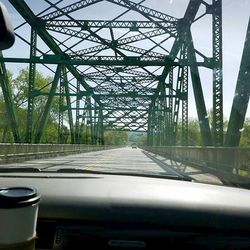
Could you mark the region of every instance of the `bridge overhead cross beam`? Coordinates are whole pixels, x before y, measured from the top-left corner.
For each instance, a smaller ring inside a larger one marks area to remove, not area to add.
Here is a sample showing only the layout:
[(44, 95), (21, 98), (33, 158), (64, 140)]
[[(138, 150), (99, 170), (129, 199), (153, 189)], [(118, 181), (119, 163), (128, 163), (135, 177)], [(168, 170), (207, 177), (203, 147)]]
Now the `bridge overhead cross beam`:
[[(170, 15), (152, 9), (143, 5), (146, 0), (137, 1), (125, 0), (76, 0), (69, 3), (65, 0), (57, 3), (51, 0), (44, 0), (49, 7), (38, 15), (33, 4), (22, 0), (8, 0), (25, 20), (36, 36), (37, 44), (34, 38), (29, 44), (33, 50), (29, 57), (16, 58), (4, 57), (0, 62), (27, 64), (39, 68), (45, 66), (49, 68), (61, 67), (66, 75), (74, 81), (63, 80), (68, 83), (57, 88), (55, 82), (51, 84), (51, 91), (42, 90), (38, 91), (34, 90), (30, 80), (30, 103), (36, 96), (43, 96), (49, 100), (56, 96), (60, 98), (59, 128), (64, 123), (63, 112), (68, 111), (69, 125), (73, 142), (79, 142), (81, 130), (86, 129), (90, 138), (90, 143), (98, 143), (95, 138), (100, 137), (99, 143), (103, 142), (104, 124), (110, 124), (117, 128), (127, 130), (143, 130), (152, 135), (155, 129), (161, 131), (152, 139), (159, 145), (174, 144), (178, 125), (182, 118), (183, 138), (188, 136), (188, 79), (192, 79), (193, 88), (203, 144), (212, 145), (212, 137), (208, 120), (199, 71), (199, 67), (205, 67), (214, 70), (214, 93), (216, 93), (214, 105), (214, 140), (217, 144), (220, 139), (218, 129), (221, 125), (221, 99), (222, 83), (220, 78), (221, 60), (220, 48), (221, 44), (220, 14), (221, 6), (221, 0), (211, 0), (212, 4), (207, 4), (208, 0), (190, 0), (183, 18), (176, 18)], [(213, 14), (213, 58), (208, 58), (195, 48), (191, 31), (192, 24), (198, 21), (208, 14)], [(108, 21), (102, 18), (103, 13), (98, 13), (99, 17), (92, 20), (78, 18), (90, 9), (104, 7), (113, 5), (115, 9), (110, 9), (110, 17)], [(129, 12), (134, 15), (133, 20), (126, 20), (125, 15)], [(35, 67), (31, 67), (30, 74), (30, 79), (34, 78)], [(48, 117), (49, 107), (48, 101), (43, 115)], [(39, 123), (42, 132), (45, 128), (45, 124)], [(39, 47), (42, 41), (48, 48)], [(205, 5), (205, 13), (200, 15), (203, 10), (201, 5)], [(37, 133), (36, 140), (42, 136)], [(81, 119), (86, 126), (81, 126)], [(15, 32), (20, 32), (18, 27)]]

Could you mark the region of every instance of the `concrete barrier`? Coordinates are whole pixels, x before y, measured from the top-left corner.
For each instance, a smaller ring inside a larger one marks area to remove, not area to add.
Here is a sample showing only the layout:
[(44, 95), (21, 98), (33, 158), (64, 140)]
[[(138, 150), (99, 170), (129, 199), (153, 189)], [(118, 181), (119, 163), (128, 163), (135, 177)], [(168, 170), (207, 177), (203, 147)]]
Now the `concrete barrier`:
[(100, 145), (95, 145), (73, 144), (18, 144), (0, 143), (0, 164), (15, 162), (21, 162), (27, 160), (43, 158), (53, 157), (61, 155), (75, 154), (100, 150), (107, 150), (119, 147), (118, 146)]
[(219, 147), (143, 147), (143, 149), (173, 160), (188, 164), (190, 164), (202, 167), (210, 168), (216, 170), (221, 170), (233, 173), (237, 173), (242, 170), (250, 173), (250, 148), (241, 148)]

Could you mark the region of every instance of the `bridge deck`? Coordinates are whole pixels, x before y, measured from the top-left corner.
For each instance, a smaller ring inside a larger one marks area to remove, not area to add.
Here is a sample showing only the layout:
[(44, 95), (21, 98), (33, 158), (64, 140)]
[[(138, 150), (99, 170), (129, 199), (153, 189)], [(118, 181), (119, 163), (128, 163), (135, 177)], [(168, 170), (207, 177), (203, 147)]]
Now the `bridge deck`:
[(33, 167), (42, 169), (52, 171), (62, 168), (78, 168), (88, 170), (115, 172), (127, 172), (159, 174), (164, 175), (162, 174), (178, 175), (185, 174), (198, 181), (220, 184), (220, 180), (216, 177), (210, 174), (188, 166), (183, 166), (176, 162), (171, 161), (160, 156), (157, 156), (151, 153), (146, 152), (139, 148), (135, 149), (128, 147), (121, 148), (101, 151), (97, 151), (78, 154), (56, 157), (52, 158), (32, 160), (20, 163), (11, 163), (6, 166), (19, 167)]

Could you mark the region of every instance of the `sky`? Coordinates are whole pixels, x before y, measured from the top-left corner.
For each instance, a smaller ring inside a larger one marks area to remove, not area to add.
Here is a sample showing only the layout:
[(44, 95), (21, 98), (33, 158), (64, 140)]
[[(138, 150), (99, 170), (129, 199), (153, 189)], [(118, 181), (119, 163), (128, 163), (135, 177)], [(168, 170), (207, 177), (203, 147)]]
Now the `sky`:
[[(245, 40), (247, 25), (248, 25), (250, 10), (250, 0), (222, 0), (223, 6), (223, 79), (224, 83), (223, 94), (224, 98), (223, 102), (224, 108), (224, 114), (227, 119), (229, 117), (238, 75), (242, 52)], [(211, 55), (211, 18), (207, 16), (194, 23), (192, 27), (193, 36), (195, 45), (200, 51), (206, 55)], [(146, 0), (143, 5), (181, 19), (184, 14), (189, 1), (187, 0)], [(100, 4), (94, 5), (87, 10), (89, 11), (85, 13), (84, 19), (98, 18), (101, 12), (103, 18), (109, 18), (111, 7), (113, 12), (121, 13), (121, 9), (112, 4), (109, 3), (105, 5)], [(202, 84), (207, 110), (212, 108), (212, 71), (200, 67), (200, 69)], [(11, 57), (17, 56), (26, 57), (29, 53), (29, 48), (17, 39), (15, 45), (10, 49), (5, 51), (3, 55)], [(8, 2), (8, 0), (2, 0), (1, 2), (5, 5), (10, 13), (14, 27), (22, 22), (19, 15)], [(40, 0), (27, 0), (26, 2), (39, 12), (47, 6), (47, 4)], [(196, 117), (196, 109), (191, 86), (190, 84), (189, 107), (189, 116)], [(7, 65), (12, 71), (17, 72), (21, 66), (19, 65)], [(129, 12), (123, 19), (133, 19), (133, 13)], [(23, 31), (24, 33), (30, 32), (24, 26)], [(247, 113), (248, 118), (250, 116), (250, 107)], [(72, 0), (66, 0), (67, 4), (74, 1)], [(208, 3), (212, 3), (212, 0), (204, 0)], [(45, 74), (49, 74), (49, 71), (44, 70)], [(199, 11), (202, 13), (203, 9)]]

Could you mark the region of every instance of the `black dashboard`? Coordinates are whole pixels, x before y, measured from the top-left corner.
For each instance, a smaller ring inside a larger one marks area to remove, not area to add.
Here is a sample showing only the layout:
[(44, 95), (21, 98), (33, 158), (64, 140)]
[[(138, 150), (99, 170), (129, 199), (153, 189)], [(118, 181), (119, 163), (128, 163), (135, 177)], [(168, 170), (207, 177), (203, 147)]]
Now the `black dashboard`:
[(27, 186), (36, 188), (42, 197), (39, 206), (36, 247), (38, 249), (175, 249), (179, 247), (186, 247), (194, 249), (250, 249), (250, 190), (183, 181), (144, 177), (88, 174), (44, 173), (3, 173), (0, 178), (1, 186), (7, 187), (14, 186)]

